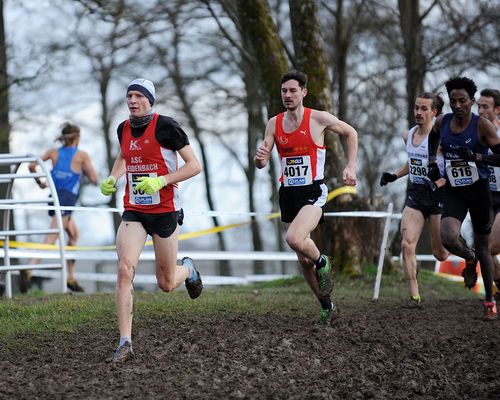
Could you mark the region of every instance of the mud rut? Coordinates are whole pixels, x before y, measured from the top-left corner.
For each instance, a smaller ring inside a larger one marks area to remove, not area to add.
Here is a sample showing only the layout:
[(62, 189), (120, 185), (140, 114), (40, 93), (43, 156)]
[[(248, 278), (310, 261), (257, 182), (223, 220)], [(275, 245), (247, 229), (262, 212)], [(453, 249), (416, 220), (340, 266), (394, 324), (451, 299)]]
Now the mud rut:
[(322, 328), (311, 325), (312, 317), (299, 317), (294, 309), (285, 314), (271, 314), (255, 317), (233, 315), (218, 319), (191, 316), (188, 320), (170, 316), (147, 319), (136, 316), (134, 342), (136, 358), (118, 367), (105, 362), (116, 342), (116, 331), (98, 331), (93, 327), (69, 334), (57, 334), (50, 338), (28, 337), (30, 348), (12, 353), (0, 348), (0, 399), (325, 399), (500, 399), (500, 321), (483, 322), (480, 317), (480, 303), (476, 300), (455, 301), (432, 301), (422, 310), (407, 311), (394, 304), (366, 304), (362, 309), (341, 305), (341, 312), (330, 328)]

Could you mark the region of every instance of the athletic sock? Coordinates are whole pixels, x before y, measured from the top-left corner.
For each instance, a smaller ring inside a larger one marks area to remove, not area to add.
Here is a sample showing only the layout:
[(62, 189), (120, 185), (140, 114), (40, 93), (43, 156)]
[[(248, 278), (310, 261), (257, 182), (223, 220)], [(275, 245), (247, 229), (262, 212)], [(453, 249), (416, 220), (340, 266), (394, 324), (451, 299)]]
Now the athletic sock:
[(330, 298), (320, 298), (319, 301), (323, 310), (327, 309), (329, 310), (331, 309), (331, 305), (332, 303)]
[(326, 266), (327, 261), (325, 256), (321, 254), (319, 258), (314, 262), (316, 266), (317, 269), (320, 269)]
[(189, 270), (189, 274), (188, 279), (190, 281), (194, 280), (196, 277), (196, 275), (195, 268), (191, 266), (188, 266)]
[(124, 337), (120, 337), (119, 347), (124, 346), (126, 342), (132, 343), (131, 338), (130, 336), (122, 336)]

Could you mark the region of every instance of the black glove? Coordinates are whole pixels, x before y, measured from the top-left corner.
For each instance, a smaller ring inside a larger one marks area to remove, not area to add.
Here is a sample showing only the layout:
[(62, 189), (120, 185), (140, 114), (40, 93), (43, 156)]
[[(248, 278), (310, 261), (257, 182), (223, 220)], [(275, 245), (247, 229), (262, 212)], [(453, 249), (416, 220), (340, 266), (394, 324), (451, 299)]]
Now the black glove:
[(441, 178), (441, 174), (438, 166), (437, 163), (433, 162), (428, 164), (428, 171), (427, 176), (433, 183)]
[(397, 179), (397, 175), (392, 173), (387, 172), (383, 172), (383, 173), (380, 179), (380, 186), (384, 186), (391, 182), (393, 182)]
[(462, 159), (466, 161), (476, 161), (476, 155), (470, 148), (463, 146), (452, 146), (452, 150)]

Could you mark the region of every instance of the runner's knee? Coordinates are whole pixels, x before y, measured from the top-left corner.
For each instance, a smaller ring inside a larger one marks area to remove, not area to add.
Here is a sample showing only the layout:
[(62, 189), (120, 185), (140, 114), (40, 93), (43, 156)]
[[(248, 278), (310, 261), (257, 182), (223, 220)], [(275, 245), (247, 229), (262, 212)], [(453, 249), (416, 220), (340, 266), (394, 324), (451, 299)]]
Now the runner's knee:
[(124, 261), (120, 260), (118, 264), (118, 275), (117, 280), (119, 285), (126, 285), (130, 284), (133, 280), (134, 274), (134, 266), (131, 265)]
[(403, 238), (401, 242), (401, 249), (404, 257), (409, 254), (415, 254), (416, 244), (416, 242), (408, 240), (409, 239)]
[(286, 237), (286, 241), (289, 246), (294, 250), (299, 250), (302, 248), (304, 241), (304, 239), (294, 234), (287, 233)]
[(160, 289), (164, 292), (170, 292), (174, 290), (175, 288), (175, 284), (169, 280), (164, 278), (160, 278), (162, 279), (158, 279), (158, 285)]
[(449, 254), (449, 253), (446, 249), (442, 248), (442, 249), (433, 250), (433, 254), (435, 258), (439, 261), (444, 261), (448, 258)]

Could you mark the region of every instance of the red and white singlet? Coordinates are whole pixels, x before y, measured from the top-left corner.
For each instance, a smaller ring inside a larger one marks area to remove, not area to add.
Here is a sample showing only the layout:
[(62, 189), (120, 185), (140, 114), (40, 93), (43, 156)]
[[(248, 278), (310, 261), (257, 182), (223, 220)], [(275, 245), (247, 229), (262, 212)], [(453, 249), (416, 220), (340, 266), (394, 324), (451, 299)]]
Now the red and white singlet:
[(176, 211), (180, 210), (180, 198), (177, 184), (167, 186), (151, 195), (137, 189), (138, 177), (156, 177), (168, 174), (178, 169), (178, 163), (177, 152), (160, 146), (155, 137), (156, 126), (159, 114), (155, 114), (142, 136), (136, 138), (132, 136), (130, 124), (128, 120), (124, 122), (121, 144), (121, 153), (126, 163), (126, 185), (124, 199), (124, 209), (146, 213), (156, 214)]
[(300, 126), (295, 130), (291, 132), (284, 132), (282, 123), (285, 113), (277, 114), (275, 132), (275, 141), (281, 162), (281, 171), (280, 182), (287, 187), (292, 187), (310, 185), (315, 181), (324, 179), (324, 170), (326, 151), (326, 147), (317, 145), (313, 140), (310, 130), (310, 122), (311, 108), (304, 108), (304, 114)]

